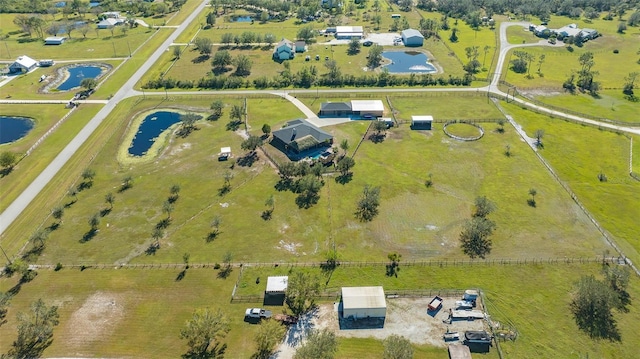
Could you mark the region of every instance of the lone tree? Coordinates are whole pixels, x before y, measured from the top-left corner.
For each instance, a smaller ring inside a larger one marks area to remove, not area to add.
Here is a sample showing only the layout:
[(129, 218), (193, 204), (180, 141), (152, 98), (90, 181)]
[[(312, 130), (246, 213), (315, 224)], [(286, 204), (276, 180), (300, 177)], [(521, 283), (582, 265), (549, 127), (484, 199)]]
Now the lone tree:
[(270, 358), (277, 344), (283, 339), (286, 329), (280, 322), (272, 319), (268, 319), (260, 322), (259, 328), (255, 338), (257, 346), (257, 352), (255, 356), (256, 359), (266, 359)]
[(220, 344), (220, 340), (226, 336), (230, 329), (228, 321), (220, 309), (214, 311), (207, 309), (196, 310), (191, 318), (186, 324), (185, 328), (181, 330), (180, 338), (187, 340), (187, 344), (189, 348), (187, 352), (183, 357), (186, 358), (217, 358), (220, 353), (224, 352), (225, 346)]
[(252, 66), (252, 62), (248, 56), (244, 55), (238, 55), (234, 61), (236, 68), (235, 74), (238, 76), (246, 76), (250, 75)]
[(536, 144), (535, 142), (536, 147), (541, 148), (545, 147), (544, 146), (542, 142), (542, 138), (544, 137), (544, 130), (540, 129), (539, 129), (535, 131), (534, 136), (536, 139)]
[(384, 349), (383, 355), (383, 359), (413, 359), (413, 349), (409, 340), (402, 336), (396, 335), (395, 334), (388, 337), (383, 341)]
[(8, 353), (9, 358), (36, 358), (41, 356), (43, 352), (53, 341), (53, 328), (59, 324), (59, 315), (57, 311), (57, 306), (47, 306), (41, 298), (32, 304), (28, 313), (18, 313), (17, 318), (18, 337), (12, 344), (12, 346)]
[(64, 214), (64, 207), (62, 206), (56, 206), (52, 211), (52, 215), (55, 220), (56, 220), (58, 226), (61, 222)]
[(228, 50), (218, 50), (214, 55), (212, 61), (212, 65), (215, 73), (221, 73), (226, 71), (227, 67), (231, 65), (233, 61), (232, 60), (232, 56)]
[(528, 192), (528, 194), (532, 197), (526, 202), (532, 207), (536, 207), (536, 202), (535, 197), (537, 194), (537, 190), (534, 188), (530, 188)]
[(340, 143), (340, 150), (341, 148), (344, 152), (344, 155), (345, 157), (349, 148), (349, 143), (347, 139), (343, 139)]
[(334, 333), (325, 328), (321, 330), (316, 329), (310, 331), (305, 342), (296, 352), (293, 359), (332, 359), (334, 358), (338, 348), (338, 341)]
[(115, 201), (115, 196), (110, 192), (105, 195), (105, 201), (109, 206), (109, 210), (111, 210), (113, 209), (113, 205)]
[(355, 160), (353, 160), (353, 158), (345, 156), (339, 160), (337, 164), (337, 168), (340, 172), (342, 176), (348, 176), (351, 174), (351, 170), (355, 165)]
[(620, 335), (612, 311), (616, 306), (617, 299), (615, 294), (609, 286), (605, 283), (596, 279), (593, 275), (581, 277), (580, 281), (576, 285), (575, 291), (570, 305), (570, 309), (574, 317), (575, 322), (580, 329), (592, 338), (598, 338), (607, 339), (613, 341), (620, 341)]
[(315, 297), (319, 295), (320, 291), (320, 283), (318, 277), (310, 273), (302, 272), (296, 272), (289, 276), (288, 285), (286, 291), (286, 303), (294, 315), (298, 316), (306, 312), (315, 305)]
[(201, 55), (205, 57), (209, 57), (212, 51), (212, 49), (213, 43), (211, 39), (207, 38), (197, 38), (193, 41), (197, 49)]
[(484, 218), (496, 210), (496, 205), (485, 196), (480, 196), (475, 198), (475, 207), (473, 217), (477, 217)]
[(374, 45), (370, 48), (368, 56), (367, 65), (367, 66), (372, 69), (377, 67), (380, 66), (380, 61), (381, 63), (382, 57), (383, 47), (379, 45)]
[(395, 252), (393, 253), (388, 254), (388, 258), (390, 262), (386, 267), (386, 275), (390, 277), (393, 276), (397, 277), (397, 273), (400, 271), (400, 267), (399, 267), (402, 256), (402, 255)]
[(361, 44), (357, 37), (353, 37), (349, 43), (348, 49), (347, 53), (350, 55), (355, 55), (359, 53), (361, 48)]
[(262, 127), (261, 130), (264, 135), (268, 137), (271, 132), (271, 127), (270, 125), (265, 123)]
[(95, 79), (91, 78), (86, 78), (81, 81), (80, 85), (87, 90), (91, 90), (95, 89), (97, 85), (97, 81)]
[(256, 149), (257, 148), (262, 145), (262, 140), (259, 136), (251, 135), (245, 140), (241, 143), (241, 148), (250, 152), (250, 154), (254, 153)]
[(362, 195), (357, 204), (357, 208), (355, 214), (356, 218), (363, 222), (368, 222), (372, 220), (379, 212), (378, 208), (380, 204), (380, 187), (373, 187), (366, 184), (363, 190)]
[(489, 237), (493, 232), (496, 226), (494, 222), (486, 218), (480, 217), (474, 217), (465, 223), (463, 230), (460, 235), (461, 246), (464, 253), (468, 255), (472, 258), (478, 257), (483, 258), (491, 252), (492, 242)]
[(17, 160), (17, 155), (14, 153), (9, 151), (5, 151), (0, 154), (0, 167), (10, 169), (8, 168), (13, 168)]
[(211, 116), (210, 114), (210, 119), (216, 120), (220, 118), (222, 116), (224, 108), (224, 103), (220, 100), (215, 100), (211, 103), (210, 108), (212, 111)]

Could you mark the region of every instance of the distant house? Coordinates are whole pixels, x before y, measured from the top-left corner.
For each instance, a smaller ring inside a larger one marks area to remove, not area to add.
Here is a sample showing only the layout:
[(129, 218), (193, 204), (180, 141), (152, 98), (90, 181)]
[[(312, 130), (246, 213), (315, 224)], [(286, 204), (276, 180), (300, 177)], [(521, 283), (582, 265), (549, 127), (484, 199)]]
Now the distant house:
[(39, 61), (39, 66), (42, 67), (49, 67), (54, 65), (55, 64), (54, 60), (50, 59), (44, 59)]
[(418, 130), (430, 130), (432, 129), (433, 117), (431, 116), (412, 116), (411, 129)]
[(310, 149), (321, 147), (329, 147), (333, 142), (333, 136), (305, 120), (300, 119), (289, 121), (284, 127), (271, 133), (273, 136), (272, 145), (286, 152), (290, 151), (297, 154)]
[(281, 41), (276, 44), (273, 53), (273, 58), (276, 60), (289, 60), (295, 58), (295, 44), (291, 41), (283, 38)]
[(120, 12), (115, 11), (111, 11), (109, 12), (104, 12), (100, 14), (101, 17), (106, 18), (120, 19), (121, 17)]
[(295, 52), (302, 52), (302, 53), (306, 51), (306, 42), (302, 40), (299, 40), (295, 42)]
[(48, 37), (44, 40), (45, 44), (46, 45), (61, 45), (67, 39), (64, 37)]
[(561, 39), (565, 37), (573, 36), (577, 36), (581, 31), (577, 26), (576, 24), (570, 24), (568, 25), (563, 27), (559, 29), (555, 30), (557, 37)]
[(35, 60), (25, 55), (24, 55), (17, 58), (16, 61), (9, 66), (9, 73), (26, 73), (34, 69), (38, 66), (38, 62)]
[(582, 29), (581, 33), (582, 37), (586, 40), (592, 40), (600, 36), (600, 35), (597, 30), (593, 29)]
[(319, 116), (346, 116), (352, 114), (351, 103), (349, 102), (326, 102), (321, 104)]
[(424, 37), (420, 32), (420, 31), (413, 29), (406, 29), (401, 32), (402, 42), (403, 40), (404, 45), (409, 47), (416, 46), (421, 46), (423, 45)]
[(393, 19), (397, 19), (401, 18), (401, 14), (392, 14), (391, 17)]
[(353, 100), (349, 102), (330, 102), (322, 103), (319, 115), (322, 116), (346, 116), (353, 115), (371, 119), (383, 116), (384, 106), (381, 100)]
[(336, 29), (336, 36), (335, 34), (336, 39), (350, 39), (354, 38), (361, 39), (364, 37), (364, 32), (362, 26), (337, 26)]
[(384, 106), (381, 100), (351, 100), (351, 107), (353, 115), (360, 116), (364, 118), (370, 117), (371, 118), (378, 117), (382, 117), (384, 110)]
[(108, 29), (121, 24), (124, 22), (122, 19), (107, 18), (98, 23), (97, 26), (98, 29)]

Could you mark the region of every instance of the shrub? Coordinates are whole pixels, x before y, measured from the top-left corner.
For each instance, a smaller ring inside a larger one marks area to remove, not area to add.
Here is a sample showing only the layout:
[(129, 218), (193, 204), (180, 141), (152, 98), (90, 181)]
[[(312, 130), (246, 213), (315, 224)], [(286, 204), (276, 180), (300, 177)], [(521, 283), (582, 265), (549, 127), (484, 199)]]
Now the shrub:
[(63, 265), (59, 262), (58, 262), (55, 267), (54, 270), (57, 271), (61, 270), (63, 267)]

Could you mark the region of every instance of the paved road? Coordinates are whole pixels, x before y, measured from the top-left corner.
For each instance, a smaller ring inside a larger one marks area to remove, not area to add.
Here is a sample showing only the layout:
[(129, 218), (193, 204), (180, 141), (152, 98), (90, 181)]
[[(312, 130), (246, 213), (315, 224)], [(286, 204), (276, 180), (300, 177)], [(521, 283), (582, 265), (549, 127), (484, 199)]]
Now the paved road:
[(134, 86), (139, 80), (151, 67), (156, 61), (207, 5), (208, 1), (204, 0), (188, 17), (158, 48), (108, 102), (88, 123), (78, 134), (26, 189), (9, 206), (0, 216), (0, 236), (4, 232), (59, 171), (90, 136), (102, 122), (107, 117), (120, 101), (133, 95), (132, 91)]

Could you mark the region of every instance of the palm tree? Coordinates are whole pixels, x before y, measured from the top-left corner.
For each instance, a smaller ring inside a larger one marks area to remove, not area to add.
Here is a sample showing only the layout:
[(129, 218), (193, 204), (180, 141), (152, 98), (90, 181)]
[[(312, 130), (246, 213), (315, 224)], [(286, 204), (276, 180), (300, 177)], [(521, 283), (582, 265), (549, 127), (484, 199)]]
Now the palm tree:
[(174, 202), (179, 198), (179, 193), (181, 189), (179, 185), (175, 184), (171, 186), (170, 190), (170, 194), (169, 201), (173, 203)]
[(537, 194), (537, 190), (534, 188), (530, 188), (528, 192), (530, 194), (532, 198), (527, 201), (530, 206), (532, 207), (536, 207), (536, 204), (535, 197)]

